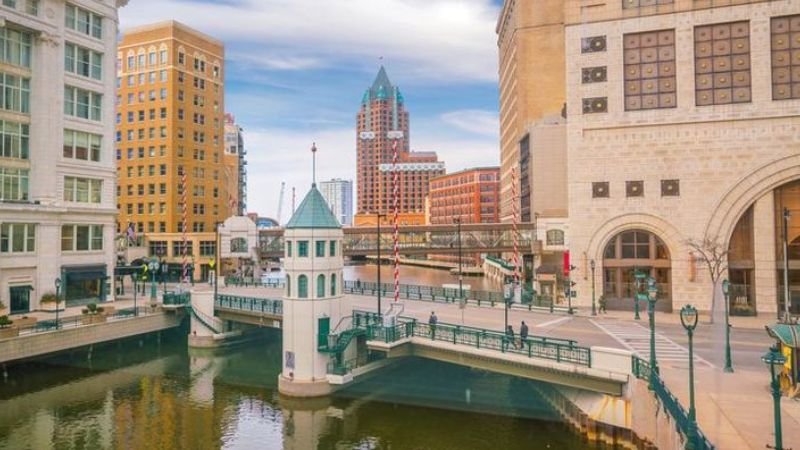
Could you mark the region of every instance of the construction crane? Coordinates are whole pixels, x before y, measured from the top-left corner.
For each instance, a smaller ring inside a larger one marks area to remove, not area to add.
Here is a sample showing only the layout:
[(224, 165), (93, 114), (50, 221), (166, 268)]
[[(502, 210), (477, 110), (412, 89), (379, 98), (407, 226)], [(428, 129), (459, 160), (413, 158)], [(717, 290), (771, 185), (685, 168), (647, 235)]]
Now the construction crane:
[(279, 196), (279, 200), (276, 221), (277, 219), (278, 225), (279, 226), (280, 226), (282, 222), (282, 212), (284, 200), (285, 186), (286, 182), (281, 182), (281, 187)]

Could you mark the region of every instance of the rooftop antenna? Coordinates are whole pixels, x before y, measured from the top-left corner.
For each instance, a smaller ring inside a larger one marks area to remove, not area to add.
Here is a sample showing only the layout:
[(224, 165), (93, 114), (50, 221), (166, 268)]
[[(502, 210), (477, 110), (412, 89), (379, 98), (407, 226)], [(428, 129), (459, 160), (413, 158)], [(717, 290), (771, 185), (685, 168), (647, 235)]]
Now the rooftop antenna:
[(312, 154), (312, 187), (316, 187), (316, 155), (317, 149), (314, 141), (312, 144), (311, 150)]

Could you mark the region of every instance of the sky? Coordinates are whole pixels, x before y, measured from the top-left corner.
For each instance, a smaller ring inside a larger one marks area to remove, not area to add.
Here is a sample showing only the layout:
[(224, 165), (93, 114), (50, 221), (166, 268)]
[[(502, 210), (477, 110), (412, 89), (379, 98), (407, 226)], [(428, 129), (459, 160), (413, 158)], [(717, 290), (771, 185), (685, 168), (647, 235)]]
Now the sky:
[(450, 173), (474, 166), (499, 165), (496, 23), (502, 0), (133, 0), (120, 10), (120, 29), (171, 19), (177, 20), (225, 42), (225, 111), (233, 113), (244, 132), (248, 166), (248, 211), (275, 218), (277, 214), (281, 182), (287, 182), (282, 221), (289, 220), (292, 187), (296, 187), (298, 205), (311, 185), (311, 144), (317, 142), (317, 181), (335, 178), (355, 179), (356, 143), (355, 119), (364, 91), (371, 85), (381, 64), (385, 66), (390, 79), (403, 93), (410, 116), (411, 150), (436, 151)]

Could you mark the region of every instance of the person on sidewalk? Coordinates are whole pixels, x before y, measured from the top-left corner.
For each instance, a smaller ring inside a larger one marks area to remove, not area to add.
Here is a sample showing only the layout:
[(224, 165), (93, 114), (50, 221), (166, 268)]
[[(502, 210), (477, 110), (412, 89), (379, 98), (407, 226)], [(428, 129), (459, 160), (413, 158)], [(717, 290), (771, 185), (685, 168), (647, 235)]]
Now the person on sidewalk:
[(430, 330), (432, 340), (435, 336), (435, 331), (436, 325), (438, 322), (438, 318), (435, 313), (436, 312), (432, 311), (428, 322)]
[(606, 301), (605, 296), (601, 295), (599, 298), (599, 313), (606, 314), (607, 314), (607, 308), (606, 310), (607, 303), (607, 299)]
[(523, 322), (522, 320), (520, 327), (520, 348), (524, 348), (526, 343), (526, 338), (527, 340), (529, 330), (527, 325), (524, 320)]
[(506, 331), (506, 339), (515, 349), (517, 348), (515, 338), (515, 336), (512, 325), (508, 325)]

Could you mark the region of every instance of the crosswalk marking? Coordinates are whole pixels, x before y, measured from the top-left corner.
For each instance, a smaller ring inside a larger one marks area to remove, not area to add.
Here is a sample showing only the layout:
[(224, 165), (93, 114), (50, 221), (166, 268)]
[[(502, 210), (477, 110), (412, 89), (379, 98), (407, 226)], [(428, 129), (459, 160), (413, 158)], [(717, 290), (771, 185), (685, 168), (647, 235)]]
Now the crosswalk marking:
[[(627, 349), (633, 352), (641, 358), (648, 359), (650, 354), (650, 329), (637, 323), (610, 321), (600, 321), (590, 320), (591, 323), (610, 336)], [(663, 362), (688, 364), (689, 359), (688, 350), (670, 339), (656, 332), (655, 339), (656, 356), (659, 363)], [(704, 364), (713, 369), (713, 365), (695, 353), (694, 358), (696, 364)]]

